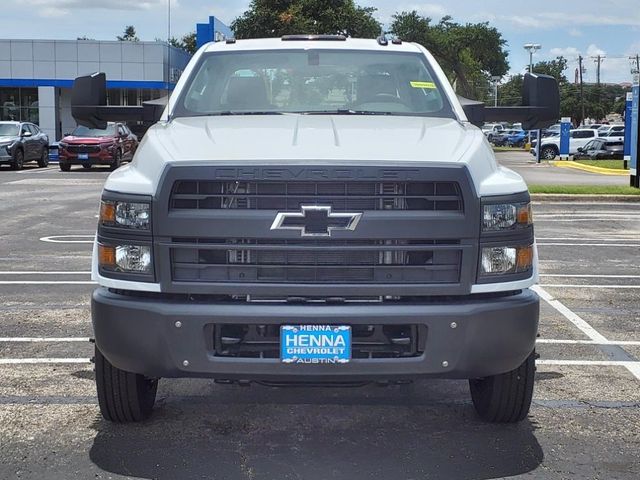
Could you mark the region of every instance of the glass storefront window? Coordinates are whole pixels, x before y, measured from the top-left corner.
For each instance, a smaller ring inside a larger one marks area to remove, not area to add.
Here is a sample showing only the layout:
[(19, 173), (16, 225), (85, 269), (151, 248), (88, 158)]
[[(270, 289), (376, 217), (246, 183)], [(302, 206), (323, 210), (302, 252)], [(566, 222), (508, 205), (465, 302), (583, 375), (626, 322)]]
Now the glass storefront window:
[(8, 88), (0, 87), (0, 121), (26, 121), (39, 124), (38, 94), (37, 88)]

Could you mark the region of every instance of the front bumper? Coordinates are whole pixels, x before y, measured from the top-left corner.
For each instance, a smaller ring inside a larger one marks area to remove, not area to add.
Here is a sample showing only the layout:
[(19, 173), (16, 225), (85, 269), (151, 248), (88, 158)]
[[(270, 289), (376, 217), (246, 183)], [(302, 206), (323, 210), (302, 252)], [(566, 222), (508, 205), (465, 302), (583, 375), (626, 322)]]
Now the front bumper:
[(59, 157), (59, 162), (62, 163), (72, 165), (108, 165), (113, 163), (113, 153), (106, 151), (100, 151), (102, 152), (88, 154), (88, 159), (79, 159), (79, 155), (67, 152), (60, 152)]
[[(534, 349), (538, 326), (539, 300), (536, 294), (528, 289), (514, 295), (497, 297), (477, 296), (432, 303), (317, 305), (222, 303), (207, 303), (165, 299), (161, 297), (145, 298), (121, 295), (99, 287), (92, 296), (92, 316), (97, 346), (110, 362), (120, 369), (153, 377), (202, 377), (226, 380), (252, 380), (294, 382), (339, 382), (412, 379), (421, 378), (476, 378), (503, 373), (514, 369), (521, 364)], [(424, 353), (417, 357), (381, 359), (353, 359), (349, 364), (335, 365), (282, 364), (278, 359), (216, 357), (210, 349), (207, 337), (211, 325), (247, 323), (270, 325), (295, 324), (415, 324), (425, 326), (427, 334)]]

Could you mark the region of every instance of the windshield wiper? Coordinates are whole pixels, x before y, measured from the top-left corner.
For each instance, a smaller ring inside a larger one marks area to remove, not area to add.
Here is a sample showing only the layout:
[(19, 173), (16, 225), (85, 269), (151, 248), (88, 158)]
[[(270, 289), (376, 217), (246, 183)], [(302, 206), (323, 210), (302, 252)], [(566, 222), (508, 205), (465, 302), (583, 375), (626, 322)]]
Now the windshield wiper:
[(393, 112), (375, 111), (360, 110), (348, 109), (338, 109), (334, 110), (318, 111), (313, 111), (295, 112), (300, 114), (309, 115), (394, 115), (398, 114)]
[(228, 111), (214, 112), (206, 114), (198, 115), (199, 116), (240, 116), (261, 115), (282, 115), (285, 113), (274, 111), (232, 111)]

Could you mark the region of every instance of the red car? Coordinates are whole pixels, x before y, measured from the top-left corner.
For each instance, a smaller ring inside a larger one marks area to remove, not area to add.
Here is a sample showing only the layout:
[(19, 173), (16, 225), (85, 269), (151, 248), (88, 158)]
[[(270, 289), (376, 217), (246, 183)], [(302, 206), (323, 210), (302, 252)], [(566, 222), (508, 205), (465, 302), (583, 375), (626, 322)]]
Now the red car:
[(109, 123), (106, 129), (102, 130), (79, 126), (71, 134), (64, 137), (59, 143), (59, 166), (61, 170), (66, 172), (70, 170), (72, 165), (81, 165), (88, 170), (93, 165), (109, 165), (113, 171), (120, 166), (122, 162), (131, 160), (138, 146), (138, 139), (124, 123)]

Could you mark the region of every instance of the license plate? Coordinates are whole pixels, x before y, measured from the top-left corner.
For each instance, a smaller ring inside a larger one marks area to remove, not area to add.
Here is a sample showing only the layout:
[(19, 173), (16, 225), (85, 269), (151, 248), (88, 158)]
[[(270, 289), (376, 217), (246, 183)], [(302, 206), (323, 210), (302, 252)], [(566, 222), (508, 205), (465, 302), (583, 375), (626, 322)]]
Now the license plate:
[(341, 364), (348, 363), (351, 358), (351, 327), (345, 326), (298, 325), (296, 326), (286, 325), (281, 327), (281, 362), (295, 364)]
[(78, 155), (78, 159), (81, 160), (89, 160), (89, 154), (87, 153), (79, 153)]

